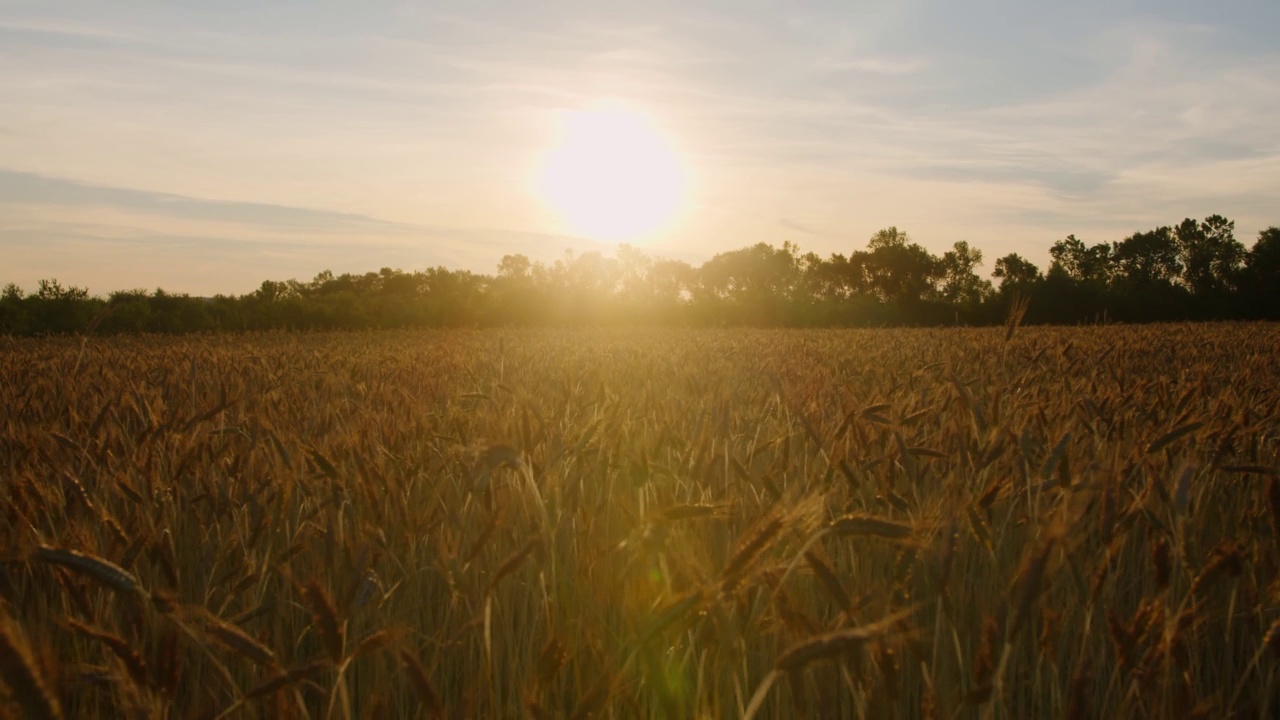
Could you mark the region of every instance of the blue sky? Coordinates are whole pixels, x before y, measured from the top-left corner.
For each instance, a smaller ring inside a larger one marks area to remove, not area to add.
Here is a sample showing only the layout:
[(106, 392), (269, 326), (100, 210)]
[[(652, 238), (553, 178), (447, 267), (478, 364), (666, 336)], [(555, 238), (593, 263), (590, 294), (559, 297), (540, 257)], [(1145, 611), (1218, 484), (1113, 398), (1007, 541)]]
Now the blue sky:
[(1045, 265), (1050, 244), (1071, 232), (1089, 242), (1117, 240), (1134, 231), (1219, 212), (1233, 218), (1246, 246), (1280, 214), (1280, 2), (1158, 2), (634, 3), (0, 2), (0, 279), (30, 288), (44, 276), (97, 292), (143, 286), (197, 294), (249, 291), (262, 280), (438, 265), (490, 272), (508, 251), (543, 259), (608, 246), (573, 234), (541, 201), (530, 180), (533, 165), (552, 139), (556, 114), (611, 97), (643, 107), (684, 156), (690, 175), (688, 207), (673, 224), (642, 244), (653, 254), (695, 261), (750, 243), (793, 241), (822, 254), (860, 249), (877, 229), (895, 224), (938, 253), (963, 238), (986, 251), (988, 272), (997, 256), (1014, 251)]

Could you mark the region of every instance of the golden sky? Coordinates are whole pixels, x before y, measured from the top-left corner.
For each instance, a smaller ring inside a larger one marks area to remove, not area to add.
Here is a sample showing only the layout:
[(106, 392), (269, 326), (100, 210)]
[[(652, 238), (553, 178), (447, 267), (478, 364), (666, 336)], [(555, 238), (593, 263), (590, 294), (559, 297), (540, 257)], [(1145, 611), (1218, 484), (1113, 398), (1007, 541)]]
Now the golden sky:
[(98, 292), (137, 287), (205, 294), (253, 290), (263, 279), (309, 278), (325, 268), (338, 273), (441, 265), (490, 272), (506, 252), (545, 260), (626, 241), (657, 255), (695, 262), (751, 243), (792, 241), (823, 255), (860, 249), (877, 229), (894, 224), (937, 253), (963, 239), (995, 257), (1016, 251), (1044, 266), (1050, 244), (1071, 232), (1092, 243), (1214, 212), (1232, 217), (1246, 246), (1264, 226), (1280, 223), (1273, 197), (1280, 186), (1280, 11), (1277, 3), (1082, 3), (1041, 10), (1014, 1), (962, 4), (927, 0), (889, 3), (481, 3), (167, 2), (163, 3), (5, 2), (0, 7), (0, 279), (30, 288), (48, 276)]

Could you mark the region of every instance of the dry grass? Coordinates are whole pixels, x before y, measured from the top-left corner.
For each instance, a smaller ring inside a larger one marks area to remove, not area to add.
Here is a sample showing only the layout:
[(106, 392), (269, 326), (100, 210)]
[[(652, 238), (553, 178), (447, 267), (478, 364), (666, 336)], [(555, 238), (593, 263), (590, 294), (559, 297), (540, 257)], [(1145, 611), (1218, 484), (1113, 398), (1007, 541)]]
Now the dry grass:
[(0, 341), (0, 716), (205, 718), (566, 717), (1266, 717), (1280, 712), (1280, 331), (1269, 324), (1032, 329), (871, 331), (585, 331), (398, 333)]

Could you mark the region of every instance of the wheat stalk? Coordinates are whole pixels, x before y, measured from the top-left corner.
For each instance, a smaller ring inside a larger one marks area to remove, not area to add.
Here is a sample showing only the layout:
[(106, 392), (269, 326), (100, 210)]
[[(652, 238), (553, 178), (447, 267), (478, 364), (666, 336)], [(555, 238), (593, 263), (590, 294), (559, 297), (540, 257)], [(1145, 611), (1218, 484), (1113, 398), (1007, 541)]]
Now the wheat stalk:
[(38, 720), (57, 720), (63, 717), (60, 703), (37, 664), (26, 637), (21, 628), (5, 609), (0, 608), (0, 674), (28, 717)]
[(93, 579), (125, 595), (145, 596), (146, 592), (139, 583), (135, 576), (117, 565), (95, 555), (47, 546), (40, 546), (35, 553), (36, 558), (45, 562), (62, 566)]

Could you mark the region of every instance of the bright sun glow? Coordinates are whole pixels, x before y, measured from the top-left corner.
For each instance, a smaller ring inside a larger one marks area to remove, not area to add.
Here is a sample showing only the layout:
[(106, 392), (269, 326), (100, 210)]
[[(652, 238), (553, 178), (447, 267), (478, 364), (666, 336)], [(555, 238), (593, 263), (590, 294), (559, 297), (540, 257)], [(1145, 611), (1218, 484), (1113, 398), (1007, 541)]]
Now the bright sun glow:
[(565, 116), (558, 143), (545, 158), (538, 177), (539, 190), (543, 198), (575, 232), (595, 239), (621, 242), (643, 239), (671, 222), (686, 197), (686, 172), (680, 157), (663, 135), (644, 114), (620, 105), (608, 105), (569, 113)]

